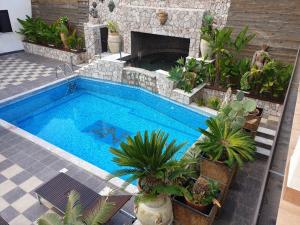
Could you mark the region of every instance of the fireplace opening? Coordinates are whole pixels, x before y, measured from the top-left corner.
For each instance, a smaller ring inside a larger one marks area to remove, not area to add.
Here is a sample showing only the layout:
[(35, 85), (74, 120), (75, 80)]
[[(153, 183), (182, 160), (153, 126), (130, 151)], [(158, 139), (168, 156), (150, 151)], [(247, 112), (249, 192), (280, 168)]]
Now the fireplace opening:
[(152, 34), (136, 32), (131, 32), (131, 56), (126, 59), (127, 65), (141, 68), (153, 71), (160, 69), (168, 71), (172, 66), (176, 65), (176, 61), (181, 57), (188, 57), (189, 51), (190, 39)]

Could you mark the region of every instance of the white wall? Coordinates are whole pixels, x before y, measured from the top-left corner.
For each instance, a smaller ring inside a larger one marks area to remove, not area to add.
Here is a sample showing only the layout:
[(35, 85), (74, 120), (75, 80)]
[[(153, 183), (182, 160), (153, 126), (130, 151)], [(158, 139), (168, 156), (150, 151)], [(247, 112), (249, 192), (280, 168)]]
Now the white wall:
[(3, 53), (13, 51), (22, 50), (23, 46), (21, 42), (21, 36), (15, 32), (19, 30), (20, 26), (19, 21), (18, 23), (17, 18), (24, 19), (27, 15), (31, 16), (32, 15), (31, 6), (31, 0), (0, 0), (0, 10), (8, 10), (11, 23), (13, 32), (11, 33), (0, 33), (0, 53)]

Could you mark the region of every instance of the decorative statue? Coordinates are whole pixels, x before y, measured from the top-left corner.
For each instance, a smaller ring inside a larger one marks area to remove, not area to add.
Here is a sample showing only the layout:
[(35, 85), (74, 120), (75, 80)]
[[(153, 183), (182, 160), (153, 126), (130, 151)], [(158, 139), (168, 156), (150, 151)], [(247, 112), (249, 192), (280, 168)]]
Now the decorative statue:
[(263, 43), (261, 50), (256, 51), (253, 56), (252, 60), (251, 67), (255, 67), (260, 70), (262, 69), (265, 64), (269, 61), (270, 57), (268, 51), (269, 46), (264, 44)]
[(98, 11), (96, 7), (97, 7), (97, 3), (94, 1), (92, 4), (92, 6), (89, 11), (89, 22), (94, 23), (94, 24), (99, 23), (99, 20)]
[(226, 92), (222, 103), (221, 105), (221, 109), (222, 108), (228, 104), (231, 100), (232, 96), (232, 91), (231, 87), (229, 87)]

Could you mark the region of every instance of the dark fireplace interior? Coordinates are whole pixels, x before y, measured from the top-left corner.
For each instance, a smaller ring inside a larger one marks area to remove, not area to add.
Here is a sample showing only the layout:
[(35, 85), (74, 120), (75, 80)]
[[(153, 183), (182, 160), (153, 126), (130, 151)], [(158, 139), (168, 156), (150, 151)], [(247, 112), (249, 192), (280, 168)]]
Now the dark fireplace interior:
[(12, 29), (9, 17), (8, 10), (0, 10), (0, 32), (4, 33), (5, 32), (12, 32)]
[(176, 65), (176, 61), (181, 57), (188, 57), (189, 51), (190, 39), (159, 35), (145, 33), (135, 32), (131, 32), (131, 56), (126, 59), (128, 65), (136, 67), (142, 68), (153, 71), (160, 69), (166, 70), (166, 71), (170, 70), (172, 66)]

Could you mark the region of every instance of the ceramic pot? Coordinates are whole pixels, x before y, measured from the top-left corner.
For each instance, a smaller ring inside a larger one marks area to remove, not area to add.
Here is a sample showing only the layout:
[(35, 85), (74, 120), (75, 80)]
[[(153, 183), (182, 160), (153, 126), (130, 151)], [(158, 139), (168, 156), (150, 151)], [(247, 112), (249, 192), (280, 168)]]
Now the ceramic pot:
[(111, 53), (118, 53), (120, 52), (121, 42), (121, 38), (119, 34), (117, 33), (109, 33), (108, 38), (108, 47)]
[(209, 44), (209, 42), (203, 39), (201, 39), (200, 48), (202, 58), (203, 58), (207, 57), (207, 59), (211, 59), (212, 57), (212, 49)]
[(162, 195), (151, 201), (141, 202), (140, 202), (136, 205), (134, 210), (137, 218), (142, 225), (171, 225), (173, 221), (173, 213), (171, 200), (168, 196), (164, 196)]
[(162, 12), (158, 12), (157, 15), (158, 19), (160, 23), (160, 25), (164, 25), (168, 19), (168, 14), (166, 12), (160, 11)]
[(200, 211), (204, 213), (207, 211), (208, 211), (208, 209), (209, 205), (203, 205), (195, 204), (191, 202), (186, 198), (185, 199), (186, 204), (195, 209)]

